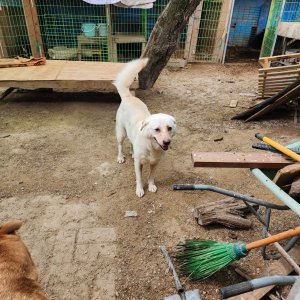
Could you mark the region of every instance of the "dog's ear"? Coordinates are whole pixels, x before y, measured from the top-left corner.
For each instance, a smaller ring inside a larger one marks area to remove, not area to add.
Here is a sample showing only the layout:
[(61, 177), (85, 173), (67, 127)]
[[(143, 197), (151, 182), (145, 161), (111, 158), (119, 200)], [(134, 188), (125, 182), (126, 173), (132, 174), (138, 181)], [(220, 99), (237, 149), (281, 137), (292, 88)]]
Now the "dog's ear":
[(140, 131), (144, 131), (142, 130), (150, 123), (146, 120), (143, 120), (141, 124)]

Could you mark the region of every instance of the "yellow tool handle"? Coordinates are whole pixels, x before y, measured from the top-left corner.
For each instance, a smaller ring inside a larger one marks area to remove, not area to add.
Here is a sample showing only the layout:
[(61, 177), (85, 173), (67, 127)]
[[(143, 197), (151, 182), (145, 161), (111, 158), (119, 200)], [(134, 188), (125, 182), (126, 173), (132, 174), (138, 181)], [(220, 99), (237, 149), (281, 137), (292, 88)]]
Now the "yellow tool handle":
[(279, 151), (285, 154), (291, 158), (298, 162), (300, 162), (300, 155), (299, 155), (293, 151), (281, 145), (269, 138), (259, 133), (255, 134), (255, 137), (263, 141), (275, 148)]
[(269, 237), (264, 239), (253, 242), (246, 245), (246, 249), (249, 251), (252, 249), (258, 248), (273, 243), (289, 238), (298, 235), (300, 235), (300, 227), (297, 227), (297, 228), (286, 231)]

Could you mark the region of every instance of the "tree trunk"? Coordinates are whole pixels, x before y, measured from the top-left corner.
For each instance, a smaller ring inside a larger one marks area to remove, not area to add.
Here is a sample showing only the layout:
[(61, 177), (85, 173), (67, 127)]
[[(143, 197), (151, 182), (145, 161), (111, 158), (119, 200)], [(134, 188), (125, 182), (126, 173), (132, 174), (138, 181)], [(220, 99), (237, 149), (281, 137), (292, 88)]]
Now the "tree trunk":
[(140, 88), (144, 89), (151, 88), (154, 84), (163, 68), (166, 66), (169, 59), (176, 49), (179, 36), (182, 31), (201, 0), (171, 0), (165, 8), (161, 15), (159, 17), (154, 27), (142, 56), (150, 58), (147, 65), (139, 74), (139, 78)]

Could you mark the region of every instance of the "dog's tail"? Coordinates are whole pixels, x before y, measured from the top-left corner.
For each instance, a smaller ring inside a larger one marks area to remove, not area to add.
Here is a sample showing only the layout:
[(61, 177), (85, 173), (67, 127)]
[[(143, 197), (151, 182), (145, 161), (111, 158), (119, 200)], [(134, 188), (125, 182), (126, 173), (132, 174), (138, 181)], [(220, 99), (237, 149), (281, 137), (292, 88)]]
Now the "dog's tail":
[(0, 227), (0, 235), (7, 234), (11, 234), (15, 232), (17, 230), (22, 226), (23, 222), (19, 220), (12, 220), (4, 224)]
[(132, 96), (129, 89), (135, 78), (138, 74), (147, 64), (149, 59), (147, 58), (143, 58), (141, 59), (135, 60), (128, 63), (125, 66), (120, 72), (117, 76), (117, 77), (113, 84), (115, 85), (122, 99), (124, 97)]

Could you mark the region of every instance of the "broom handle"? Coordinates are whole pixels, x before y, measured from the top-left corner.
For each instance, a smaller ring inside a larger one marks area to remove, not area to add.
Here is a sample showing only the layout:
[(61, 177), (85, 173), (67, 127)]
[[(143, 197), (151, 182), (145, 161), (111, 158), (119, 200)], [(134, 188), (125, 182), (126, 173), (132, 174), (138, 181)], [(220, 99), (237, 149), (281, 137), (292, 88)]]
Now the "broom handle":
[(283, 240), (297, 235), (300, 235), (300, 227), (297, 227), (297, 228), (286, 231), (257, 241), (250, 243), (246, 245), (246, 248), (249, 252), (249, 250), (257, 248), (268, 245), (269, 244)]
[(256, 136), (255, 137), (262, 141), (263, 141), (275, 148), (282, 153), (283, 153), (290, 157), (294, 159), (295, 161), (300, 162), (300, 155), (276, 142), (269, 138), (265, 136), (263, 136), (263, 134), (258, 133), (254, 135)]

